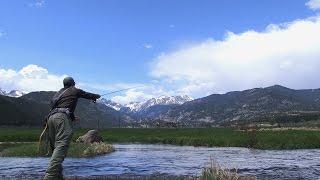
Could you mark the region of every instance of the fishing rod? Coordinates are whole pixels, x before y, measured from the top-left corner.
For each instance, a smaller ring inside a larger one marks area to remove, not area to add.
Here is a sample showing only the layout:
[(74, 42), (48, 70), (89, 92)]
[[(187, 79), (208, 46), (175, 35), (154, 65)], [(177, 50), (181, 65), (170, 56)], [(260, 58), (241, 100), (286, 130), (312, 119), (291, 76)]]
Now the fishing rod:
[(110, 92), (108, 93), (102, 94), (101, 97), (104, 96), (116, 93), (128, 90), (135, 89), (140, 87), (144, 87), (142, 86), (135, 86), (137, 87), (133, 87), (119, 90)]
[[(142, 87), (144, 86), (135, 86), (137, 87), (125, 88), (127, 89), (122, 89), (115, 91), (114, 91), (100, 95), (101, 97), (112, 94), (124, 91), (137, 88)], [(96, 100), (94, 100), (93, 103), (96, 103)]]
[[(112, 94), (124, 91), (133, 89), (141, 87), (144, 87), (142, 86), (138, 86), (134, 87), (128, 88), (117, 90), (118, 91), (113, 91), (108, 93), (102, 94), (101, 97)], [(97, 129), (100, 129), (100, 119), (98, 119), (98, 125)], [(120, 126), (120, 118), (118, 118), (119, 122), (119, 128)], [(94, 103), (97, 101), (93, 101)]]

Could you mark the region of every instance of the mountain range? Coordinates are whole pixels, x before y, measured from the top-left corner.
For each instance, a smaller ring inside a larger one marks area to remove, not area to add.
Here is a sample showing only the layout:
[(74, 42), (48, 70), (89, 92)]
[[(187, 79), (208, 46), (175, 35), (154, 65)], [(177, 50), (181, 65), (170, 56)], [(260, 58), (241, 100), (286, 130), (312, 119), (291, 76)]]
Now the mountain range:
[[(236, 91), (223, 94), (213, 94), (209, 96), (197, 99), (193, 99), (187, 95), (177, 96), (164, 96), (153, 98), (143, 102), (135, 102), (123, 105), (110, 100), (102, 99), (95, 104), (86, 100), (80, 100), (77, 108), (76, 113), (82, 119), (80, 126), (85, 128), (94, 127), (106, 127), (129, 126), (134, 125), (138, 126), (145, 123), (152, 124), (159, 121), (175, 122), (192, 125), (207, 124), (228, 125), (245, 123), (262, 122), (276, 123), (279, 122), (296, 122), (303, 121), (320, 120), (320, 89), (294, 90), (278, 85), (264, 88), (257, 88), (241, 91)], [(6, 118), (1, 118), (0, 125), (40, 125), (43, 118), (49, 110), (49, 105), (48, 103), (54, 92), (45, 92), (35, 92), (11, 97), (7, 94), (0, 95), (0, 116)]]
[(103, 104), (118, 111), (133, 112), (137, 112), (144, 111), (153, 106), (158, 105), (180, 105), (186, 102), (193, 100), (194, 99), (189, 96), (185, 95), (182, 95), (178, 96), (161, 96), (156, 98), (152, 98), (148, 100), (140, 102), (133, 102), (126, 104), (122, 105), (118, 103), (114, 102), (110, 100), (103, 99), (103, 98), (100, 100), (98, 102)]
[[(5, 126), (41, 126), (45, 118), (49, 111), (49, 103), (53, 96), (55, 92), (50, 92), (41, 91), (37, 92), (33, 92), (23, 95), (19, 97), (12, 97), (8, 96), (0, 95), (0, 125)], [(88, 100), (81, 99), (78, 101), (78, 105), (75, 114), (81, 118), (80, 122), (77, 126), (84, 128), (101, 128), (121, 126), (125, 126), (133, 121), (129, 116), (128, 116), (102, 104), (98, 103), (94, 103)]]
[(0, 95), (12, 97), (20, 97), (25, 94), (24, 92), (17, 90), (12, 90), (8, 92), (1, 89), (0, 90)]
[(225, 94), (213, 94), (209, 96), (191, 101), (171, 109), (165, 114), (164, 118), (168, 120), (179, 122), (179, 121), (190, 122), (205, 122), (219, 124), (241, 123), (264, 122), (276, 122), (280, 123), (285, 122), (290, 122), (316, 120), (320, 120), (320, 89), (293, 90), (279, 85), (263, 88), (258, 88), (241, 91), (230, 92)]
[(154, 98), (152, 98), (148, 100), (140, 102), (133, 102), (126, 104), (122, 105), (113, 101), (104, 99), (99, 100), (98, 102), (104, 104), (104, 105), (114, 109), (115, 110), (127, 115), (133, 118), (135, 122), (149, 121), (153, 121), (160, 116), (165, 113), (170, 109), (176, 106), (182, 105), (182, 104), (192, 100), (194, 99), (186, 95), (181, 95), (179, 96), (162, 96)]

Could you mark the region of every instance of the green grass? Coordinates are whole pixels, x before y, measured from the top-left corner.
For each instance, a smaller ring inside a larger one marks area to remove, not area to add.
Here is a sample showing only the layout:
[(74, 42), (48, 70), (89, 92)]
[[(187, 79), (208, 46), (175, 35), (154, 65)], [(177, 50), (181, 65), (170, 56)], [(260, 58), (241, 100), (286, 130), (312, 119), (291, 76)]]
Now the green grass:
[[(45, 154), (39, 154), (38, 151), (38, 144), (36, 143), (3, 143), (5, 144), (0, 144), (0, 157), (34, 157), (45, 156)], [(103, 143), (95, 143), (90, 145), (74, 143), (71, 143), (68, 153), (68, 157), (90, 157), (109, 153), (115, 151), (114, 147), (112, 145)]]
[(202, 171), (201, 175), (196, 179), (201, 180), (253, 180), (257, 179), (253, 176), (245, 175), (240, 175), (237, 173), (237, 169), (228, 169), (221, 166), (212, 159), (211, 158), (210, 165), (203, 168)]
[(211, 128), (209, 129), (109, 129), (101, 131), (102, 136), (106, 141), (113, 142), (129, 142), (152, 143), (156, 143), (171, 144), (182, 145), (205, 146), (240, 146), (246, 143), (245, 133), (241, 133), (234, 131), (230, 129), (225, 129)]
[[(236, 131), (232, 129), (224, 128), (217, 128), (171, 129), (124, 129), (126, 128), (119, 129), (116, 128), (112, 129), (108, 129), (100, 130), (100, 132), (106, 142), (121, 143), (132, 143), (136, 142), (143, 143), (157, 143), (181, 145), (204, 146), (235, 147), (250, 147), (260, 149), (303, 149), (320, 148), (320, 135), (319, 131), (295, 130), (271, 131), (259, 131), (252, 133), (253, 132)], [(40, 129), (4, 128), (0, 128), (0, 142), (36, 142), (41, 131)], [(75, 130), (73, 141), (86, 132), (86, 130)]]
[[(201, 180), (239, 180), (240, 178), (236, 171), (232, 171), (222, 167), (218, 164), (211, 160), (210, 165), (211, 166), (205, 167), (203, 168), (201, 176), (198, 178)], [(242, 178), (245, 179), (250, 179), (248, 178)]]
[(255, 147), (257, 148), (266, 149), (307, 149), (320, 148), (320, 132), (318, 131), (293, 130), (286, 130), (284, 131), (270, 131), (258, 132), (257, 135), (257, 143)]
[(0, 142), (33, 142), (38, 141), (39, 136), (42, 130), (41, 128), (10, 128), (2, 127), (4, 128), (0, 128)]

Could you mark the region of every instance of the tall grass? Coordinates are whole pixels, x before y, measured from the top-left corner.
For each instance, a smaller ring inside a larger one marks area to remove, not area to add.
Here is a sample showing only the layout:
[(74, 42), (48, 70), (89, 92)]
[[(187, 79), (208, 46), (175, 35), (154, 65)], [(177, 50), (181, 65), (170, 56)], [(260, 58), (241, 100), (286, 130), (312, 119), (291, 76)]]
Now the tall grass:
[(252, 129), (247, 131), (248, 135), (248, 145), (247, 143), (248, 148), (256, 148), (258, 143), (257, 132), (257, 130), (256, 129)]
[(201, 175), (198, 179), (203, 180), (252, 180), (256, 179), (255, 177), (251, 176), (241, 176), (238, 174), (236, 169), (232, 169), (232, 170), (225, 168), (224, 168), (217, 163), (214, 159), (210, 158), (210, 165), (206, 167), (203, 168)]
[[(36, 143), (7, 143), (3, 144), (0, 144), (0, 157), (32, 157), (47, 156), (46, 153), (39, 153), (38, 150), (38, 144)], [(115, 150), (114, 146), (110, 145), (111, 144), (99, 143), (88, 144), (76, 143), (71, 143), (68, 152), (68, 157), (89, 157), (101, 155), (109, 153), (116, 151)]]
[(38, 141), (38, 139), (42, 130), (41, 128), (19, 128), (13, 128), (1, 127), (0, 130), (0, 142), (33, 142)]
[(114, 146), (110, 145), (111, 144), (106, 144), (102, 142), (98, 143), (96, 142), (94, 143), (89, 145), (83, 152), (82, 156), (85, 157), (90, 157), (98, 155), (106, 154), (112, 152), (116, 151), (115, 150)]
[(202, 173), (199, 179), (202, 180), (239, 180), (240, 178), (236, 171), (232, 171), (225, 168), (223, 168), (213, 160), (211, 158), (210, 166), (208, 167), (203, 168)]

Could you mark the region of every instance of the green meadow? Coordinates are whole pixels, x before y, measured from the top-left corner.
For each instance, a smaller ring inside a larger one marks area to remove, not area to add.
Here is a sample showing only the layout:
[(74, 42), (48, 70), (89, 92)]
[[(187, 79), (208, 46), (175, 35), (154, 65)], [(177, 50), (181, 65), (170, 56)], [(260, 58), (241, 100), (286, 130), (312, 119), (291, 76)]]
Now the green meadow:
[[(176, 129), (154, 128), (156, 129), (134, 128), (113, 128), (111, 129), (107, 129), (99, 130), (105, 141), (112, 143), (148, 143), (152, 144), (156, 143), (180, 145), (202, 146), (215, 147), (245, 147), (259, 149), (305, 149), (320, 148), (320, 131), (298, 130), (279, 130), (275, 131), (271, 130), (263, 131), (240, 131), (229, 128), (195, 128), (185, 129), (187, 128)], [(0, 128), (0, 142), (37, 142), (41, 132), (41, 128)], [(73, 140), (75, 141), (79, 136), (84, 134), (88, 130), (80, 129), (76, 129), (74, 133)]]

